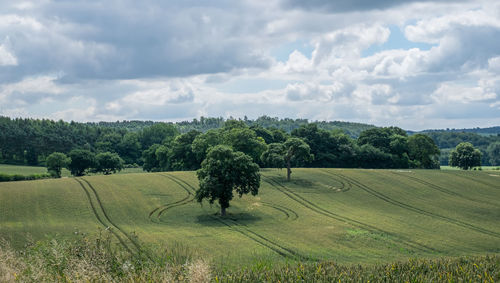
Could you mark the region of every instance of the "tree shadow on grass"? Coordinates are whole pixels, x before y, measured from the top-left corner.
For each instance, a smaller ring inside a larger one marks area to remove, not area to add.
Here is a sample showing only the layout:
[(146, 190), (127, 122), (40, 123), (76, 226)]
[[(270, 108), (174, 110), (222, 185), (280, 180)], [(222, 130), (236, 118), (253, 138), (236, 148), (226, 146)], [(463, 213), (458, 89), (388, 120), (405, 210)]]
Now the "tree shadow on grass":
[(246, 212), (238, 212), (232, 213), (228, 212), (226, 216), (222, 217), (218, 212), (216, 213), (212, 213), (208, 214), (206, 213), (196, 216), (196, 222), (204, 226), (211, 227), (222, 227), (230, 225), (249, 225), (262, 220), (262, 217)]

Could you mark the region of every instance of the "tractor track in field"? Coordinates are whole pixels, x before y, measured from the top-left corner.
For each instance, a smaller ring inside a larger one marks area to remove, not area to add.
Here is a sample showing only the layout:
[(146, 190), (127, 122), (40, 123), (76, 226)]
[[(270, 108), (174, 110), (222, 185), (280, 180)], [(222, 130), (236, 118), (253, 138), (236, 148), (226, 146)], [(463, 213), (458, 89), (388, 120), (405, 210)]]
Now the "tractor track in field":
[[(352, 185), (351, 183), (347, 181), (346, 183), (343, 180), (339, 179), (335, 179), (335, 181), (339, 182), (341, 185), (341, 187), (338, 192), (345, 192), (349, 191), (352, 187)], [(326, 170), (321, 169), (322, 172), (327, 174), (328, 175), (333, 176)], [(347, 183), (347, 185), (345, 184)]]
[(129, 233), (125, 232), (122, 228), (112, 221), (105, 209), (105, 207), (104, 207), (97, 191), (89, 181), (83, 178), (81, 178), (90, 188), (94, 194), (98, 203), (99, 206), (106, 220), (124, 236), (130, 241), (138, 253), (142, 253), (146, 255), (148, 259), (152, 260), (151, 256), (143, 250), (137, 240), (132, 237)]
[(320, 207), (294, 192), (282, 184), (268, 177), (264, 177), (265, 181), (278, 190), (293, 200), (305, 207), (317, 213), (327, 217), (341, 222), (348, 223), (353, 226), (375, 233), (385, 234), (398, 239), (403, 242), (408, 246), (415, 249), (425, 252), (440, 252), (436, 249), (417, 242), (411, 240), (407, 238), (397, 234), (383, 230), (372, 225), (364, 223), (360, 221), (334, 213)]
[(461, 174), (459, 173), (461, 172), (453, 172), (453, 170), (448, 170), (450, 171), (445, 174), (452, 174), (456, 176), (457, 177), (470, 181), (476, 182), (492, 188), (499, 189), (500, 187), (492, 185), (491, 183), (488, 183), (473, 177), (469, 176), (465, 176)]
[(96, 205), (92, 199), (90, 192), (88, 190), (84, 185), (79, 179), (75, 178), (74, 180), (78, 183), (85, 193), (90, 204), (93, 212), (98, 221), (102, 226), (110, 231), (120, 243), (128, 252), (132, 254), (134, 253), (129, 247), (118, 233), (113, 229), (112, 230), (113, 227), (106, 224), (97, 211), (96, 206)]
[(247, 226), (243, 224), (238, 223), (234, 220), (230, 219), (223, 219), (213, 216), (211, 216), (212, 219), (221, 223), (228, 227), (232, 230), (237, 232), (261, 245), (270, 249), (280, 255), (287, 258), (296, 258), (314, 261), (318, 260), (311, 257), (303, 255), (296, 251), (292, 249), (288, 248), (269, 239), (253, 231)]
[(498, 204), (495, 204), (486, 200), (480, 200), (466, 196), (451, 190), (445, 188), (440, 186), (426, 181), (416, 177), (407, 175), (408, 174), (403, 174), (395, 172), (390, 172), (393, 174), (407, 178), (414, 181), (427, 186), (430, 188), (437, 190), (449, 195), (465, 199), (469, 201), (475, 202), (478, 203), (486, 203), (493, 206), (498, 206)]
[(287, 219), (295, 220), (299, 217), (297, 213), (293, 210), (284, 206), (278, 205), (272, 203), (266, 202), (259, 202), (264, 206), (266, 206), (272, 208), (281, 212), (285, 214)]
[(481, 233), (487, 235), (495, 237), (500, 238), (500, 233), (492, 231), (455, 219), (435, 213), (427, 211), (411, 205), (403, 203), (399, 201), (393, 199), (381, 193), (374, 190), (354, 179), (346, 176), (339, 173), (330, 173), (344, 179), (352, 183), (364, 191), (386, 202), (407, 210), (414, 212), (418, 214), (441, 220), (449, 223)]
[(160, 176), (167, 178), (172, 181), (179, 185), (182, 189), (186, 191), (187, 195), (182, 199), (171, 203), (164, 204), (152, 210), (149, 214), (149, 218), (151, 221), (157, 223), (153, 220), (153, 216), (156, 212), (156, 218), (159, 220), (162, 214), (166, 211), (172, 208), (180, 206), (185, 205), (194, 200), (194, 196), (193, 193), (177, 180), (168, 175), (164, 174), (157, 174)]
[[(266, 247), (280, 255), (284, 257), (291, 258), (297, 258), (311, 260), (316, 260), (310, 257), (302, 255), (298, 252), (275, 242), (250, 229), (249, 227), (243, 224), (239, 223), (234, 220), (230, 219), (224, 219), (213, 216), (211, 216), (212, 219), (221, 223), (233, 230), (239, 233), (265, 247)], [(190, 184), (183, 180), (173, 175), (168, 175), (173, 179), (175, 179), (179, 182), (185, 184), (195, 195), (197, 189)], [(294, 211), (293, 214), (298, 216)]]

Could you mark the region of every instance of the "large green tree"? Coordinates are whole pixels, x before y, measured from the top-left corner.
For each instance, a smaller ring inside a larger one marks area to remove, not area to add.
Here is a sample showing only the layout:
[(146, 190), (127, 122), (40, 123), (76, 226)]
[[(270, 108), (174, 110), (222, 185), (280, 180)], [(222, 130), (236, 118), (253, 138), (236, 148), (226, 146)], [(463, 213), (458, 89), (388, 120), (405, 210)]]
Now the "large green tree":
[(463, 143), (458, 144), (455, 149), (451, 151), (449, 161), (450, 166), (458, 167), (464, 170), (468, 170), (474, 167), (481, 165), (481, 152), (477, 149), (470, 143), (466, 142), (461, 142)]
[(96, 168), (95, 168), (97, 172), (101, 172), (106, 175), (108, 175), (117, 171), (119, 171), (123, 169), (123, 161), (118, 154), (109, 152), (103, 152), (105, 153), (100, 153), (96, 155)]
[(53, 177), (60, 178), (61, 174), (62, 168), (66, 167), (70, 161), (67, 156), (63, 153), (57, 152), (55, 152), (51, 154), (46, 158), (46, 166), (48, 171)]
[(302, 161), (307, 162), (313, 160), (314, 156), (310, 153), (310, 149), (309, 145), (299, 138), (290, 138), (283, 144), (285, 149), (284, 154), (284, 160), (287, 167), (287, 181), (290, 181), (291, 174), (292, 172), (291, 168), (292, 162), (297, 161)]
[(259, 166), (253, 162), (251, 157), (241, 152), (234, 151), (229, 146), (219, 145), (210, 149), (205, 160), (201, 163), (201, 168), (196, 172), (199, 180), (199, 188), (196, 193), (196, 200), (201, 203), (203, 199), (207, 199), (211, 204), (218, 200), (221, 210), (221, 216), (225, 216), (229, 203), (233, 198), (233, 190), (240, 196), (250, 193), (254, 196), (258, 194), (258, 190), (260, 186), (260, 181)]
[(408, 137), (408, 142), (409, 156), (413, 162), (414, 167), (428, 169), (432, 169), (439, 168), (439, 157), (440, 151), (431, 137), (423, 134), (416, 134)]
[(76, 149), (69, 152), (69, 156), (71, 160), (68, 165), (68, 169), (70, 170), (72, 175), (76, 176), (80, 176), (84, 175), (86, 170), (95, 167), (95, 156), (93, 152), (86, 150)]

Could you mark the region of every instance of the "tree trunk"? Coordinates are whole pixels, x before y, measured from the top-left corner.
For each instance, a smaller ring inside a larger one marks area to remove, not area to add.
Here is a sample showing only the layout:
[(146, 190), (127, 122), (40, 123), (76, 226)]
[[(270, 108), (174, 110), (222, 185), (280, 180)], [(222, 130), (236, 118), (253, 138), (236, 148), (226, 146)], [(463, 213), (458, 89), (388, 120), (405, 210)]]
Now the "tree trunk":
[(221, 216), (224, 216), (222, 217), (226, 216), (226, 207), (222, 206), (221, 207)]
[(287, 161), (287, 181), (290, 181), (291, 169), (291, 162), (289, 158)]

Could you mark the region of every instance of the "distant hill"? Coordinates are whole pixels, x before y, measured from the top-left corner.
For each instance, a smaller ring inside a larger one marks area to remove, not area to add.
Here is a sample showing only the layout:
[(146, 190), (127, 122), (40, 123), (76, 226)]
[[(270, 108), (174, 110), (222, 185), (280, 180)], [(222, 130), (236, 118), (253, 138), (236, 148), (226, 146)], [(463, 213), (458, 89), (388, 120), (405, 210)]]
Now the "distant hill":
[[(355, 138), (363, 131), (377, 126), (367, 124), (351, 122), (337, 121), (310, 121), (307, 119), (296, 119), (261, 116), (254, 120), (248, 119), (246, 117), (242, 120), (249, 126), (260, 126), (266, 128), (277, 128), (285, 131), (289, 133), (293, 130), (309, 123), (317, 123), (320, 129), (331, 130), (340, 130)], [(225, 122), (227, 119), (220, 117), (203, 117), (203, 116), (198, 119), (194, 119), (190, 121), (184, 121), (171, 123), (177, 126), (182, 133), (192, 130), (197, 130), (203, 132), (212, 129), (223, 127)], [(131, 121), (123, 120), (124, 121), (108, 122), (88, 122), (87, 125), (118, 129), (124, 129), (130, 131), (137, 132), (156, 123), (160, 123), (161, 122), (132, 120)], [(229, 119), (233, 119), (231, 116)]]
[(448, 132), (469, 133), (475, 133), (481, 135), (496, 135), (500, 134), (500, 126), (494, 126), (496, 127), (479, 128), (479, 127), (475, 128), (453, 129), (448, 128), (446, 129), (429, 129), (421, 131), (416, 132), (414, 131), (407, 131), (411, 134), (416, 133), (422, 133), (443, 132)]

